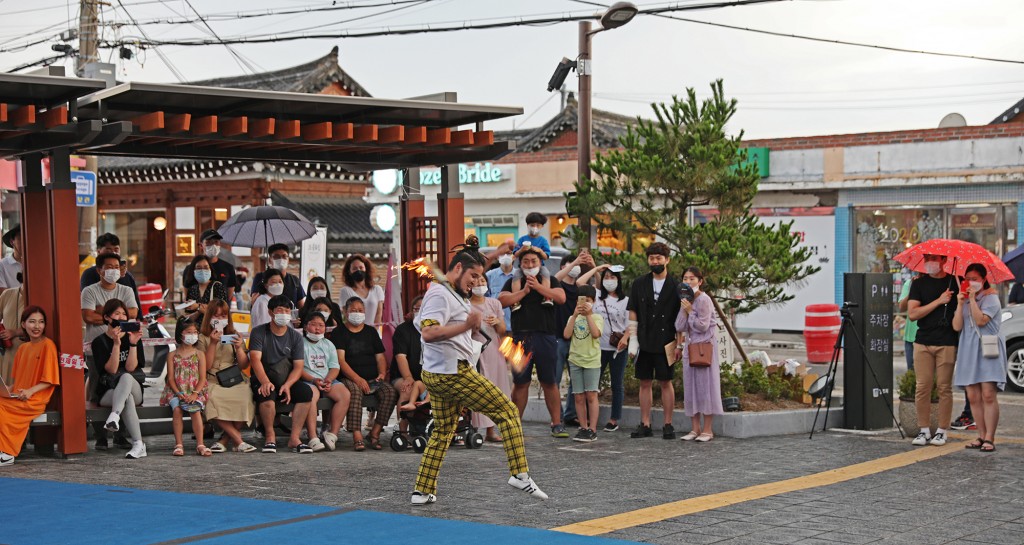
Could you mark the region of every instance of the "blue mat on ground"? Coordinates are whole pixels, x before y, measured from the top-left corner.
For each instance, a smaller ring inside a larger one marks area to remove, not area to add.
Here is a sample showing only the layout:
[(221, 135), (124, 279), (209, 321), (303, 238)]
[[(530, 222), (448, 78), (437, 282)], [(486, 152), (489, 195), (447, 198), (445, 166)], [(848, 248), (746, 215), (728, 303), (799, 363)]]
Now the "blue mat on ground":
[(503, 526), (366, 511), (346, 511), (332, 507), (230, 497), (143, 490), (109, 486), (61, 483), (49, 481), (0, 478), (0, 495), (3, 499), (0, 545), (60, 545), (153, 544), (168, 542), (210, 545), (252, 545), (258, 543), (311, 541), (317, 543), (389, 543), (394, 541), (398, 527), (403, 535), (416, 535), (416, 541), (434, 544), (464, 544), (483, 538), (491, 545), (538, 543), (558, 545), (600, 545), (624, 542), (529, 528)]

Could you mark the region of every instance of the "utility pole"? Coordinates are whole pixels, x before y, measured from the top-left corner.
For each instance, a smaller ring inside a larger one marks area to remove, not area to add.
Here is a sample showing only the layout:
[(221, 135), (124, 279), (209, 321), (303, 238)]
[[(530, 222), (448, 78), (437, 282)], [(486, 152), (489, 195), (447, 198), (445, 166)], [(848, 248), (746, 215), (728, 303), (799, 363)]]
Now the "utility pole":
[[(79, 41), (79, 53), (76, 61), (75, 72), (78, 77), (85, 77), (85, 67), (91, 63), (99, 62), (98, 44), (100, 35), (99, 14), (101, 0), (80, 0)], [(98, 231), (99, 207), (97, 202), (97, 206), (85, 207), (78, 207), (79, 243), (79, 253), (80, 259), (85, 259), (93, 250)], [(98, 172), (98, 162), (96, 156), (85, 156), (87, 171)], [(97, 198), (99, 191), (99, 186), (97, 182)]]

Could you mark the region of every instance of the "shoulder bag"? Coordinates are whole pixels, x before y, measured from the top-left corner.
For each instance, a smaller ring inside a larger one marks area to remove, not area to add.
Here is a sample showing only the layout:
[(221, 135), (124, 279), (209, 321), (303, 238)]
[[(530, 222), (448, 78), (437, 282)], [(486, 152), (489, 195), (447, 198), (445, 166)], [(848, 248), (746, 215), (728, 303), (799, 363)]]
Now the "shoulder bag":
[(1000, 356), (999, 347), (999, 337), (996, 335), (982, 335), (980, 332), (980, 328), (974, 320), (973, 315), (971, 315), (971, 319), (972, 327), (979, 338), (983, 358), (997, 358)]
[(602, 302), (605, 308), (606, 312), (608, 316), (609, 326), (612, 330), (609, 336), (609, 344), (616, 348), (624, 335), (624, 331), (616, 331), (613, 323), (612, 322), (612, 316), (609, 309), (605, 298)]
[(688, 362), (691, 367), (710, 367), (712, 362), (713, 352), (715, 348), (713, 342), (709, 341), (697, 343), (687, 341)]
[(221, 387), (228, 388), (244, 382), (243, 374), (236, 364), (215, 373), (218, 382)]

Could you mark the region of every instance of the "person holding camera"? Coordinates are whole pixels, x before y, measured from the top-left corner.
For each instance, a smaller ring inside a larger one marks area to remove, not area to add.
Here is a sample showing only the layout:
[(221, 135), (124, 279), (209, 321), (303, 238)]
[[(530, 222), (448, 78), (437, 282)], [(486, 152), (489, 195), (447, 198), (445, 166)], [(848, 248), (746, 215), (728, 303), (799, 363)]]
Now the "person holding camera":
[[(388, 370), (384, 345), (376, 329), (366, 325), (366, 308), (360, 296), (353, 296), (346, 300), (343, 309), (345, 316), (345, 327), (338, 327), (332, 332), (331, 339), (337, 349), (344, 383), (351, 393), (351, 398), (347, 418), (347, 427), (353, 433), (354, 449), (361, 452), (368, 446), (374, 450), (382, 450), (379, 437), (382, 430), (387, 424), (397, 401), (397, 391), (385, 380)], [(368, 440), (364, 442), (361, 426), (363, 399), (365, 395), (374, 395), (378, 401), (376, 415)]]
[(680, 286), (680, 310), (675, 323), (677, 334), (676, 360), (682, 359), (683, 365), (684, 407), (686, 415), (691, 418), (691, 430), (680, 439), (687, 441), (707, 442), (713, 439), (712, 423), (714, 415), (724, 414), (721, 395), (719, 362), (716, 344), (716, 323), (714, 306), (710, 296), (703, 291), (705, 277), (697, 267), (689, 267), (684, 272)]
[(101, 311), (101, 317), (106, 326), (104, 333), (91, 340), (92, 355), (90, 383), (92, 387), (93, 401), (102, 407), (110, 407), (111, 411), (103, 427), (96, 432), (103, 434), (103, 442), (97, 437), (97, 444), (106, 445), (106, 431), (117, 432), (123, 428), (128, 432), (132, 445), (125, 458), (137, 459), (147, 456), (146, 446), (143, 441), (136, 407), (143, 402), (142, 386), (145, 382), (143, 349), (140, 345), (142, 333), (138, 322), (129, 322), (127, 304), (118, 299), (111, 299), (105, 303)]
[[(908, 302), (908, 319), (917, 321), (918, 329), (914, 344), (914, 356), (916, 379), (915, 403), (920, 432), (911, 443), (915, 446), (933, 445), (940, 446), (946, 444), (946, 432), (950, 425), (953, 405), (952, 386), (958, 340), (958, 333), (953, 327), (953, 320), (958, 308), (958, 301), (955, 296), (958, 285), (954, 276), (944, 271), (947, 257), (929, 254), (924, 256), (924, 275), (914, 281), (911, 287)], [(934, 436), (930, 434), (929, 421), (932, 383), (937, 383), (939, 398), (938, 427)]]

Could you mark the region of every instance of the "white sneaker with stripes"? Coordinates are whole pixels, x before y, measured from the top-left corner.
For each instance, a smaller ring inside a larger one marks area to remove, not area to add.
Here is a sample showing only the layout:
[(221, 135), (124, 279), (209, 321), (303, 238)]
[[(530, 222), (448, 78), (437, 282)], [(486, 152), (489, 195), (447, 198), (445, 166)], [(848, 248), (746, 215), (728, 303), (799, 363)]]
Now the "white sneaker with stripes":
[(511, 476), (508, 481), (509, 485), (514, 487), (527, 493), (534, 497), (544, 500), (548, 500), (548, 495), (539, 489), (533, 480), (525, 473), (523, 473), (518, 476)]

